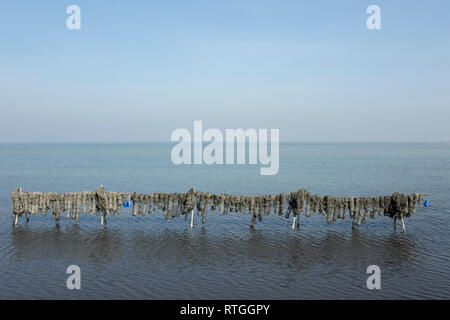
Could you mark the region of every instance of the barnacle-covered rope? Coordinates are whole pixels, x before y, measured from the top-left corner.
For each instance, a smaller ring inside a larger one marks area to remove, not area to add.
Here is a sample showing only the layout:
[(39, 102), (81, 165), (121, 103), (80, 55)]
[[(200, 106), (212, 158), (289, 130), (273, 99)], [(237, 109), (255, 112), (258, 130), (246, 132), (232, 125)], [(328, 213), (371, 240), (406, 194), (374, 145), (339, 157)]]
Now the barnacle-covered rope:
[(92, 191), (61, 193), (22, 192), (19, 187), (11, 193), (15, 223), (24, 214), (28, 221), (30, 215), (35, 215), (40, 212), (45, 215), (51, 210), (57, 223), (60, 219), (61, 213), (65, 213), (65, 217), (80, 220), (80, 213), (88, 213), (92, 215), (100, 215), (102, 223), (106, 223), (106, 216), (120, 214), (125, 202), (132, 202), (132, 216), (150, 214), (159, 210), (163, 212), (166, 219), (186, 216), (191, 213), (191, 227), (193, 227), (194, 209), (202, 217), (202, 224), (206, 222), (208, 211), (217, 211), (223, 214), (233, 213), (250, 214), (252, 228), (257, 220), (262, 221), (263, 217), (272, 213), (286, 218), (293, 217), (292, 229), (300, 228), (300, 217), (303, 212), (306, 218), (311, 218), (313, 213), (325, 216), (328, 223), (336, 223), (338, 219), (344, 220), (351, 217), (353, 227), (359, 226), (370, 218), (374, 219), (380, 216), (388, 216), (394, 220), (394, 229), (396, 220), (400, 219), (405, 232), (404, 218), (413, 215), (426, 194), (422, 193), (402, 194), (396, 192), (389, 196), (363, 197), (336, 197), (329, 195), (312, 195), (302, 188), (290, 193), (251, 196), (197, 192), (192, 188), (187, 193), (152, 193), (148, 194), (136, 193), (107, 192), (102, 185), (98, 190)]

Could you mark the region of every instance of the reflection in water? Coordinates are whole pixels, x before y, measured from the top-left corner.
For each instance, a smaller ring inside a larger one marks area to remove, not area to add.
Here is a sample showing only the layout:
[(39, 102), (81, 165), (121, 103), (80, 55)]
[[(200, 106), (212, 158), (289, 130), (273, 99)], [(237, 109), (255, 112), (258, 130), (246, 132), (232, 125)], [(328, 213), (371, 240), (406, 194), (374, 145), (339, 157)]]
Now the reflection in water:
[[(30, 297), (60, 298), (61, 293), (67, 298), (165, 298), (169, 299), (190, 298), (256, 299), (321, 298), (372, 297), (365, 286), (367, 266), (374, 264), (379, 265), (383, 273), (383, 288), (377, 297), (423, 297), (418, 289), (427, 290), (427, 283), (434, 274), (422, 275), (419, 281), (402, 281), (402, 288), (397, 287), (399, 276), (420, 274), (423, 254), (423, 248), (414, 234), (393, 233), (385, 228), (346, 229), (342, 227), (317, 229), (313, 221), (298, 232), (291, 232), (288, 225), (276, 224), (270, 221), (253, 229), (225, 225), (221, 228), (198, 225), (191, 231), (187, 224), (154, 219), (149, 223), (143, 218), (139, 220), (119, 220), (113, 225), (92, 227), (87, 220), (85, 224), (68, 223), (54, 226), (50, 226), (43, 220), (41, 225), (22, 224), (11, 230), (4, 261), (16, 265), (20, 264), (27, 273), (35, 277), (42, 269), (46, 269), (45, 290), (37, 282), (35, 287), (28, 282), (24, 284)], [(73, 292), (68, 297), (65, 289), (65, 268), (70, 264), (80, 265), (84, 279), (83, 296)], [(17, 278), (5, 278), (5, 294), (17, 294)], [(15, 271), (7, 267), (8, 272)], [(434, 293), (427, 292), (428, 297)]]
[(419, 249), (413, 236), (385, 235), (382, 239), (376, 234), (364, 231), (353, 230), (351, 234), (331, 231), (305, 235), (301, 233), (271, 234), (265, 231), (251, 230), (242, 234), (211, 234), (204, 226), (195, 231), (165, 228), (159, 231), (133, 229), (128, 232), (104, 227), (100, 229), (83, 230), (76, 223), (63, 228), (58, 226), (46, 228), (13, 228), (11, 235), (13, 249), (11, 253), (18, 259), (40, 259), (67, 256), (85, 259), (94, 264), (102, 264), (117, 260), (140, 260), (147, 264), (154, 263), (164, 264), (177, 263), (196, 265), (244, 263), (248, 261), (259, 261), (260, 263), (282, 265), (287, 268), (301, 270), (323, 264), (323, 270), (329, 272), (345, 268), (353, 261), (375, 261), (382, 265), (391, 265), (395, 268), (401, 268), (404, 263), (413, 263)]
[(124, 240), (119, 230), (109, 230), (107, 229), (86, 231), (81, 229), (79, 225), (75, 224), (70, 225), (63, 229), (57, 223), (54, 227), (44, 228), (23, 228), (17, 227), (12, 230), (12, 244), (15, 249), (11, 252), (18, 258), (30, 259), (34, 258), (59, 257), (67, 255), (74, 258), (81, 257), (87, 258), (94, 263), (104, 263), (112, 260), (115, 255), (121, 255), (124, 251), (121, 247)]

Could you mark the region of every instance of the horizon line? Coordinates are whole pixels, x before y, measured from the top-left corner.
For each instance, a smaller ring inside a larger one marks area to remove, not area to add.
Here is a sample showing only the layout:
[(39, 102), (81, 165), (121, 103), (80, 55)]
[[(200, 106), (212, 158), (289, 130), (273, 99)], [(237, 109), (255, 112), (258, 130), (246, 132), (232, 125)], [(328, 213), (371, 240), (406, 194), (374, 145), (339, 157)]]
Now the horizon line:
[[(173, 141), (0, 141), (0, 144), (176, 144), (179, 142)], [(383, 143), (384, 144), (450, 144), (450, 140), (442, 140), (440, 141), (279, 141), (280, 144), (363, 144), (379, 144)], [(209, 144), (209, 142), (205, 142), (205, 144)], [(245, 144), (248, 144), (247, 140)]]

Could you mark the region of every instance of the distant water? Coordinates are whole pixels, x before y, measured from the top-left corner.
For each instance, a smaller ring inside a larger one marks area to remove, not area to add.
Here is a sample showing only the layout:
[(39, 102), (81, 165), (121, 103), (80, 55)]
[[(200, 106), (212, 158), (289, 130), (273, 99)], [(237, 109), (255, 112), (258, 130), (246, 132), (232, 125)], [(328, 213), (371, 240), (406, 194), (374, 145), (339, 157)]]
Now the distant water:
[[(356, 299), (405, 298), (423, 299), (450, 298), (450, 243), (449, 239), (450, 177), (450, 145), (426, 144), (285, 144), (280, 146), (280, 172), (274, 176), (259, 176), (259, 166), (174, 166), (170, 160), (170, 144), (0, 144), (0, 299), (130, 299)], [(65, 192), (97, 189), (102, 184), (107, 190), (133, 192), (184, 192), (193, 186), (200, 191), (241, 194), (278, 193), (304, 188), (313, 193), (339, 195), (388, 195), (394, 192), (428, 192), (431, 208), (420, 207), (416, 215), (406, 220), (407, 233), (394, 232), (389, 218), (372, 219), (353, 232), (350, 220), (328, 225), (324, 217), (315, 216), (311, 219), (302, 219), (300, 231), (291, 231), (291, 221), (278, 216), (270, 216), (257, 223), (254, 231), (249, 229), (250, 217), (246, 215), (209, 213), (205, 226), (197, 218), (194, 230), (190, 231), (189, 222), (182, 218), (166, 221), (161, 213), (144, 217), (132, 217), (130, 210), (109, 218), (106, 227), (100, 227), (99, 218), (84, 214), (79, 223), (64, 218), (57, 226), (52, 216), (33, 216), (28, 224), (22, 218), (15, 229), (12, 224), (10, 191), (20, 186), (26, 191), (43, 191)], [(66, 267), (76, 263), (81, 269), (81, 290), (67, 290), (66, 285)], [(368, 290), (366, 286), (366, 268), (374, 264), (381, 267), (381, 290)]]

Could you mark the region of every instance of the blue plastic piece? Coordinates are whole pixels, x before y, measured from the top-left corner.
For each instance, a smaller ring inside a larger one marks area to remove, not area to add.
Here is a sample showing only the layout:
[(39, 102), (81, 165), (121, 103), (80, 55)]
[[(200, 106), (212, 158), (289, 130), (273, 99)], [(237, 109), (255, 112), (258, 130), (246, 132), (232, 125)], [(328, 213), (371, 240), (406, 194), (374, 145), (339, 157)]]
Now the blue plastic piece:
[(130, 202), (128, 201), (124, 201), (123, 204), (124, 207), (130, 207)]
[(427, 200), (425, 200), (423, 205), (426, 207), (429, 207), (430, 205), (429, 201)]

